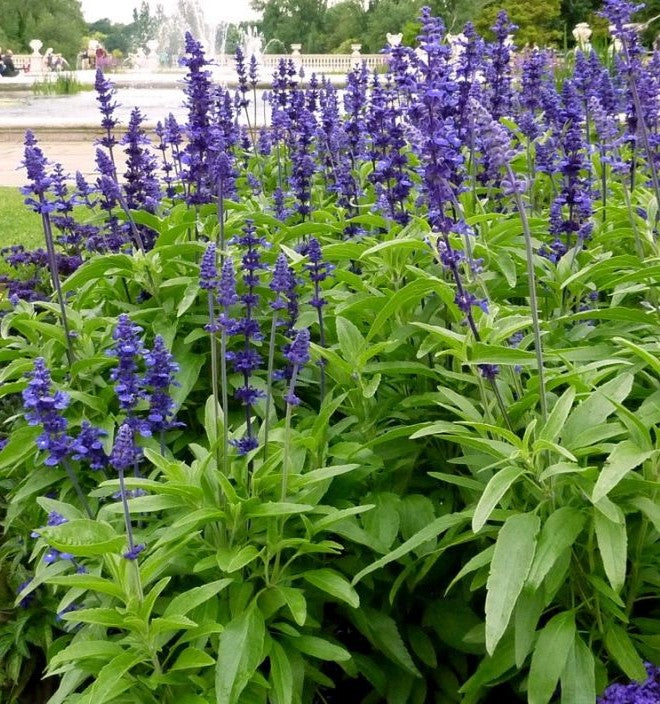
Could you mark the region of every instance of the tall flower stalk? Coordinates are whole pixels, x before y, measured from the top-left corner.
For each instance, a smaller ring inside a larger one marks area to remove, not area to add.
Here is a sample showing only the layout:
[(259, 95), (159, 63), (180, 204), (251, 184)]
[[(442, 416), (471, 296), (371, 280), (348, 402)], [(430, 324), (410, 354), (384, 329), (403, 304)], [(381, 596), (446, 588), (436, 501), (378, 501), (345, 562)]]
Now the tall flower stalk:
[(504, 170), (505, 176), (501, 183), (504, 194), (513, 196), (522, 223), (525, 245), (529, 298), (538, 373), (540, 408), (543, 421), (547, 420), (548, 412), (546, 395), (543, 352), (537, 301), (533, 243), (525, 206), (521, 197), (527, 183), (515, 175), (510, 164), (516, 152), (512, 149), (509, 135), (503, 126), (494, 120), (482, 106), (473, 101), (472, 106), (477, 115), (477, 124), (479, 129), (482, 147), (487, 153), (492, 167), (498, 170)]
[(140, 573), (136, 561), (139, 555), (145, 548), (145, 544), (139, 544), (135, 542), (128, 502), (128, 496), (125, 484), (125, 470), (135, 463), (138, 452), (134, 442), (133, 432), (130, 426), (125, 423), (120, 426), (116, 436), (110, 460), (112, 466), (117, 470), (120, 488), (120, 495), (122, 503), (128, 545), (128, 549), (123, 553), (123, 557), (135, 564), (136, 585), (140, 601), (144, 598), (140, 577)]
[(41, 217), (48, 258), (48, 264), (52, 283), (59, 305), (65, 339), (65, 345), (69, 366), (73, 365), (75, 358), (64, 298), (60, 282), (58, 265), (50, 216), (54, 206), (47, 200), (46, 196), (53, 182), (46, 172), (47, 161), (32, 132), (28, 130), (25, 135), (24, 164), (30, 184), (20, 189), (26, 197), (25, 202), (34, 212), (39, 213)]

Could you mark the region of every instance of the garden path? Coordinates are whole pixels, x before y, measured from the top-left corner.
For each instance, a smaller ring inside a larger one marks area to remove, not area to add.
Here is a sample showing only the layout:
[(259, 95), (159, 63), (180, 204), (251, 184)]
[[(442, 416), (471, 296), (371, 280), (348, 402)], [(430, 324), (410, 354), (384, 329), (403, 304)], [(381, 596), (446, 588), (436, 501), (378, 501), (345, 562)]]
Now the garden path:
[[(47, 138), (38, 140), (45, 155), (50, 161), (62, 163), (66, 172), (73, 174), (79, 169), (87, 178), (94, 172), (94, 149), (91, 140), (81, 141), (64, 141), (56, 137), (51, 139)], [(9, 142), (0, 140), (0, 186), (22, 186), (25, 182), (25, 172), (21, 165), (23, 157), (23, 149), (22, 138), (18, 138)]]

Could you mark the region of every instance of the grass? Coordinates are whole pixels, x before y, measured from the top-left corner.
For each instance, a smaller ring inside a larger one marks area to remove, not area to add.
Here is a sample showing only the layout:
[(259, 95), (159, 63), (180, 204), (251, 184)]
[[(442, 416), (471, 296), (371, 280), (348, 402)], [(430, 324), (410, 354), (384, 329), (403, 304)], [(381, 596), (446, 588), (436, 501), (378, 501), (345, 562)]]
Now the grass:
[[(43, 237), (40, 217), (28, 209), (23, 202), (23, 196), (17, 187), (0, 187), (0, 249), (15, 244), (22, 244), (29, 250), (43, 245)], [(4, 263), (0, 262), (1, 269)]]
[(74, 74), (70, 72), (58, 73), (54, 80), (49, 75), (45, 80), (35, 82), (32, 87), (33, 92), (37, 95), (69, 95), (78, 93), (84, 90), (92, 90), (94, 86), (86, 86), (80, 83)]

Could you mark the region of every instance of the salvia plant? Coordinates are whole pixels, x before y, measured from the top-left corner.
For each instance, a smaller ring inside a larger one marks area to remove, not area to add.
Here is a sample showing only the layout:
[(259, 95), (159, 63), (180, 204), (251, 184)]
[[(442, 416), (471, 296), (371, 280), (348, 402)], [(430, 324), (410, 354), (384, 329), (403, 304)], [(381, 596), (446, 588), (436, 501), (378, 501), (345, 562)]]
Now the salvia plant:
[(603, 10), (618, 44), (609, 58), (578, 50), (566, 65), (548, 50), (517, 50), (514, 25), (500, 12), (487, 42), (469, 24), (458, 40), (425, 8), (416, 48), (392, 46), (384, 54), (386, 70), (375, 75), (358, 65), (339, 89), (325, 76), (301, 76), (292, 61), (281, 61), (263, 95), (256, 89), (265, 79), (255, 58), (236, 54), (237, 90), (215, 85), (200, 41), (185, 36), (184, 122), (167, 115), (152, 130), (137, 107), (119, 137), (116, 88), (100, 71), (95, 80), (102, 125), (93, 148), (97, 172), (90, 180), (50, 162), (32, 132), (25, 136), (26, 205), (39, 214), (45, 244), (33, 252), (18, 244), (5, 250), (0, 296), (0, 700), (57, 704), (308, 704), (338, 701), (392, 704), (522, 702), (533, 704), (648, 704), (659, 702), (658, 509), (660, 390), (658, 201), (660, 57), (645, 52), (632, 22), (636, 7), (623, 0), (606, 0)]

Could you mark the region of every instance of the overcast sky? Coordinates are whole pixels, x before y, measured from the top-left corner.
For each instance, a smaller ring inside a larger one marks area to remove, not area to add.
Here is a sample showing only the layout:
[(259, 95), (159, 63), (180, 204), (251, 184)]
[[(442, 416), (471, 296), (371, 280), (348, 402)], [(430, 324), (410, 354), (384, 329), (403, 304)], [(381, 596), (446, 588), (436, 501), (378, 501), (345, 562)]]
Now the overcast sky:
[[(127, 23), (131, 21), (133, 8), (140, 6), (140, 0), (89, 0), (81, 0), (83, 15), (87, 21), (93, 21), (106, 17), (113, 21)], [(255, 19), (255, 13), (250, 9), (249, 0), (201, 0), (201, 4), (209, 18), (215, 21), (224, 20), (234, 22), (244, 20)], [(166, 12), (170, 12), (176, 5), (176, 0), (161, 0)], [(157, 4), (156, 0), (149, 0), (153, 8)]]

